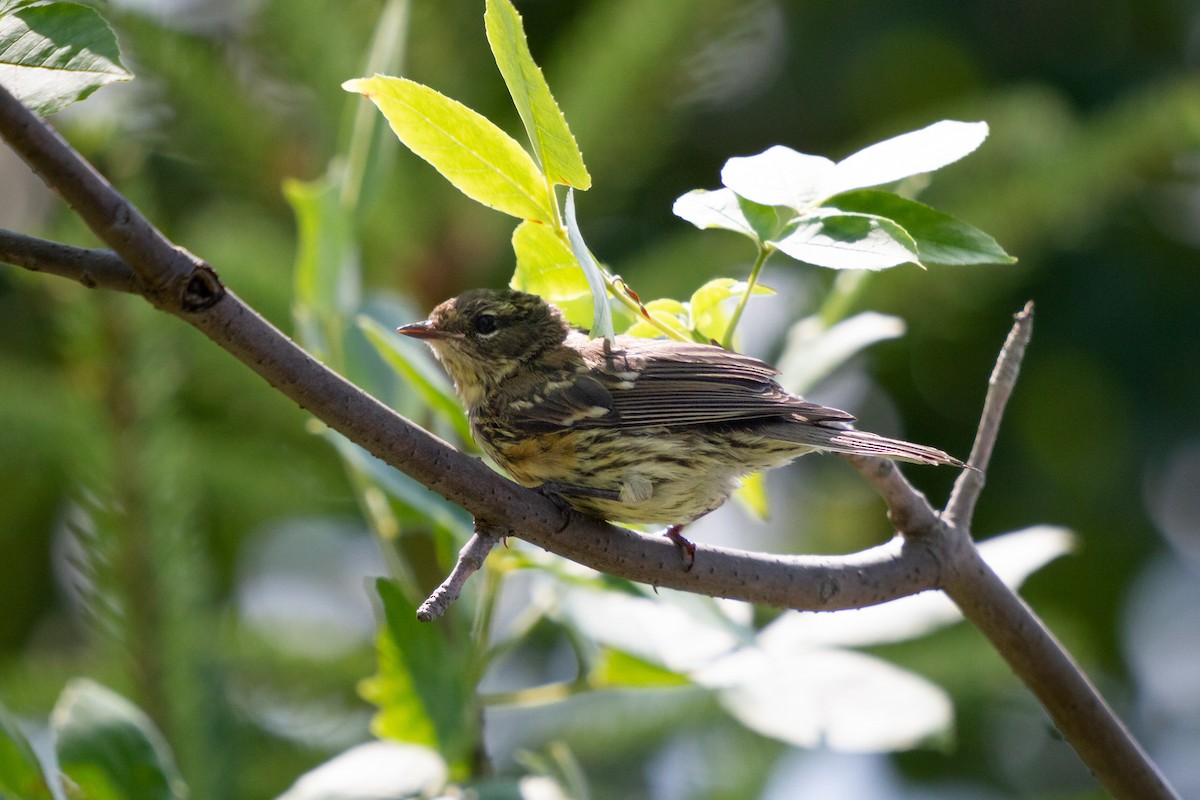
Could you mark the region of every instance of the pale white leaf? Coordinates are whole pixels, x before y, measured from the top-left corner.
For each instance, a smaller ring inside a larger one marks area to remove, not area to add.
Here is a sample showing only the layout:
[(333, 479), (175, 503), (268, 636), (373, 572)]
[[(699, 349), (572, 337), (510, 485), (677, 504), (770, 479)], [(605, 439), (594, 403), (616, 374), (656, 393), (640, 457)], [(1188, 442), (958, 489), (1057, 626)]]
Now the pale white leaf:
[(779, 381), (789, 392), (803, 396), (832, 372), (867, 347), (878, 342), (902, 336), (905, 330), (904, 321), (898, 317), (871, 312), (863, 312), (827, 327), (818, 315), (805, 318), (792, 325), (788, 332), (786, 346), (776, 365), (781, 373)]
[(736, 194), (729, 189), (709, 190), (700, 189), (688, 192), (675, 200), (672, 210), (675, 215), (701, 229), (716, 228), (734, 231), (757, 239), (757, 235), (742, 210)]
[(439, 754), (428, 748), (388, 741), (375, 741), (353, 747), (299, 777), (290, 788), (276, 800), (391, 800), (395, 798), (411, 798), (432, 797), (444, 787), (448, 779), (447, 766)]
[(935, 737), (945, 735), (953, 721), (952, 704), (944, 691), (925, 679), (873, 657), (854, 652), (828, 649), (786, 653), (749, 648), (738, 651), (692, 676), (703, 685), (716, 689), (722, 706), (745, 726), (759, 733), (799, 747), (821, 747), (854, 752), (885, 752), (915, 747)]
[[(761, 647), (771, 651), (792, 651), (831, 646), (868, 646), (902, 641), (918, 637), (962, 620), (957, 608), (943, 593), (931, 591), (866, 608), (832, 612), (793, 612), (784, 614), (762, 630), (758, 640)], [(1036, 526), (990, 538), (979, 545), (983, 558), (1010, 588), (1018, 588), (1030, 574), (1055, 559), (1072, 551), (1075, 537), (1068, 529), (1052, 526)]]
[(776, 145), (757, 155), (745, 157), (735, 157), (728, 160), (721, 171), (722, 184), (742, 197), (765, 206), (786, 206), (800, 210), (812, 205), (831, 194), (825, 187), (834, 169), (834, 163), (827, 158), (801, 153), (785, 146)]
[(988, 135), (988, 125), (984, 122), (966, 122), (943, 120), (919, 130), (897, 136), (870, 146), (849, 156), (835, 165), (826, 186), (828, 196), (853, 189), (870, 187), (894, 182), (909, 176), (933, 171), (960, 159), (977, 149)]

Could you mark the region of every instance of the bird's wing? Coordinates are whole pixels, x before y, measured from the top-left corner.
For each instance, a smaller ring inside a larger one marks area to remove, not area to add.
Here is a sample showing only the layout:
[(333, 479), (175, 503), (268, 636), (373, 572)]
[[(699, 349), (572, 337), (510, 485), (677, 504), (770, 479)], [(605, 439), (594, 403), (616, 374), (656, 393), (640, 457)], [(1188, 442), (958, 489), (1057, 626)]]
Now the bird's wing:
[(614, 425), (622, 427), (645, 427), (663, 425), (696, 425), (783, 416), (811, 422), (852, 422), (852, 415), (806, 401), (786, 392), (775, 380), (776, 370), (759, 360), (710, 345), (619, 337), (612, 345), (599, 338), (579, 347), (591, 376), (607, 390), (612, 399), (613, 416), (601, 415), (580, 422), (584, 425)]

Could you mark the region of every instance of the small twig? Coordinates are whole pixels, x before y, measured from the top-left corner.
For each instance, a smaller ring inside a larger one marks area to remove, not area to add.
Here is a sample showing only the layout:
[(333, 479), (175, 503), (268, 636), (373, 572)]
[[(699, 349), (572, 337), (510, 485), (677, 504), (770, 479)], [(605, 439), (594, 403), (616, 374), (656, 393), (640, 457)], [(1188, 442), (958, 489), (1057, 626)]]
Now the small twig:
[(957, 479), (946, 507), (945, 519), (951, 525), (969, 530), (975, 507), (985, 482), (986, 472), (994, 447), (1003, 415), (1019, 374), (1021, 364), (1032, 333), (1034, 303), (1030, 300), (1021, 311), (1014, 315), (1015, 322), (1002, 348), (990, 378), (983, 411), (970, 457), (968, 462), (973, 469), (964, 470)]
[(89, 288), (101, 288), (128, 293), (142, 294), (141, 285), (137, 275), (117, 254), (110, 250), (81, 248), (44, 240), (6, 230), (0, 228), (0, 262), (5, 262), (34, 271), (42, 271), (74, 280)]
[(487, 556), (494, 547), (505, 538), (508, 532), (502, 527), (483, 525), (477, 522), (474, 534), (459, 552), (454, 568), (442, 583), (417, 610), (417, 617), (420, 621), (427, 622), (441, 617), (449, 607), (459, 596), (468, 578), (482, 567)]

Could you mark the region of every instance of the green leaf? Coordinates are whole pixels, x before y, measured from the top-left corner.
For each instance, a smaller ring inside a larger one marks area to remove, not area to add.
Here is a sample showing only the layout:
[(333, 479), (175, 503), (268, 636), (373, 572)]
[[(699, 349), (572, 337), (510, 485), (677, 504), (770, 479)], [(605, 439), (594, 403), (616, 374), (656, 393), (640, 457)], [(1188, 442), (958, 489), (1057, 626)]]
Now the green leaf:
[(598, 658), (593, 664), (588, 674), (588, 684), (595, 689), (630, 687), (644, 688), (653, 687), (665, 687), (685, 685), (689, 682), (686, 676), (618, 649), (603, 647)]
[(429, 366), (425, 360), (415, 357), (398, 336), (376, 320), (360, 314), (356, 319), (357, 325), (384, 361), (403, 378), (405, 384), (416, 392), (425, 404), (443, 419), (450, 423), (462, 441), (471, 441), (470, 428), (459, 400), (443, 375)]
[[(748, 288), (747, 282), (735, 280), (731, 278), (718, 278), (709, 281), (694, 292), (690, 300), (691, 323), (694, 329), (707, 339), (719, 341), (725, 336), (738, 301)], [(757, 283), (750, 293), (754, 295), (774, 295), (774, 290)]]
[(377, 75), (373, 77), (347, 81), (342, 85), (345, 90), (362, 94), (377, 105), (400, 140), (416, 154), (428, 162), (464, 194), (482, 204), (519, 218), (551, 223), (555, 216), (547, 185), (532, 158), (514, 139), (480, 114), (430, 88), (406, 79)]
[(40, 762), (17, 723), (4, 706), (0, 703), (0, 797), (11, 797), (15, 800), (52, 800), (55, 796), (48, 782)]
[(782, 239), (769, 243), (793, 258), (811, 264), (836, 269), (863, 269), (878, 270), (909, 262), (919, 263), (916, 244), (903, 228), (889, 219), (868, 214), (842, 213), (835, 209), (818, 208), (801, 218), (792, 232)]
[(119, 49), (113, 31), (95, 10), (79, 4), (63, 2), (40, 6), (22, 7), (27, 4), (9, 2), (1, 11), (8, 12), (0, 15), (0, 83), (19, 100), (37, 113), (47, 115), (84, 98), (107, 83), (130, 80), (133, 76), (121, 65)]
[(359, 255), (354, 232), (354, 222), (340, 199), (339, 182), (326, 177), (315, 181), (285, 180), (282, 190), (293, 211), (298, 229), (298, 242), (293, 279), (294, 295), (293, 310), (302, 344), (323, 359), (334, 360), (333, 348), (342, 324), (359, 306), (361, 298)]
[(510, 283), (511, 288), (541, 296), (561, 309), (569, 322), (583, 329), (592, 329), (594, 305), (587, 277), (567, 243), (548, 226), (526, 221), (519, 224), (512, 236), (512, 244), (516, 257), (516, 269)]
[(801, 153), (782, 145), (776, 145), (755, 156), (730, 158), (721, 170), (721, 183), (738, 195), (761, 205), (770, 206), (786, 206), (801, 211), (829, 195), (826, 186), (835, 164), (827, 158)]
[(417, 622), (416, 609), (390, 580), (378, 579), (376, 587), (383, 604), (386, 622), (378, 638), (379, 673), (361, 682), (360, 694), (380, 709), (371, 726), (378, 736), (412, 744), (424, 745), (440, 752), (454, 765), (460, 765), (472, 751), (475, 734), (465, 676), (466, 664), (447, 644), (438, 626)]
[(529, 50), (520, 15), (509, 0), (487, 0), (485, 18), (487, 37), (496, 61), (526, 129), (529, 139), (547, 177), (552, 181), (585, 190), (590, 187), (591, 181), (578, 147), (561, 111), (554, 99), (541, 70), (533, 60)]
[(575, 210), (573, 189), (568, 189), (566, 203), (566, 223), (571, 250), (576, 260), (581, 266), (588, 283), (593, 303), (593, 324), (589, 330), (592, 337), (612, 339), (614, 333), (612, 316), (608, 301), (607, 285), (603, 271), (592, 255), (583, 238), (577, 222)]
[(75, 679), (68, 684), (60, 696), (51, 717), (60, 768), (88, 797), (109, 800), (181, 800), (187, 793), (165, 740), (146, 714), (120, 695), (87, 679)]
[(744, 477), (741, 483), (732, 495), (734, 500), (752, 517), (761, 521), (769, 519), (769, 504), (766, 489), (765, 472), (754, 472)]
[(16, 10), (43, 1), (41, 0), (0, 0), (0, 15), (8, 14)]
[(919, 130), (897, 136), (870, 146), (837, 163), (826, 186), (826, 196), (854, 189), (891, 183), (913, 175), (930, 172), (961, 159), (979, 147), (989, 133), (986, 122), (966, 122), (943, 120)]
[(867, 189), (849, 192), (830, 198), (823, 205), (840, 211), (869, 214), (890, 219), (902, 227), (914, 240), (921, 263), (948, 265), (1008, 264), (1016, 261), (989, 235), (970, 225), (918, 202), (884, 191)]
[[(687, 306), (676, 300), (662, 297), (644, 304), (647, 312), (657, 321), (674, 331), (679, 339), (685, 341), (693, 340), (690, 314)], [(664, 333), (645, 319), (639, 319), (624, 332), (628, 335), (646, 338), (660, 338)]]

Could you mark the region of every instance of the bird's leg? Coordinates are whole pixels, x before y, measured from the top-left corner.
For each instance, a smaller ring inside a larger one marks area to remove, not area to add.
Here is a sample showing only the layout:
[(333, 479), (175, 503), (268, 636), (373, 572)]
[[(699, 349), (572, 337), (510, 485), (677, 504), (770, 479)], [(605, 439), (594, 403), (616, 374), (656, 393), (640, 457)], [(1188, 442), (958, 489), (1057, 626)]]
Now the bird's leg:
[(598, 489), (554, 482), (546, 482), (535, 488), (537, 492), (550, 499), (561, 510), (563, 521), (559, 531), (563, 530), (569, 525), (573, 514), (578, 513), (566, 498), (567, 495), (599, 497), (605, 499), (619, 499), (619, 491)]
[(680, 534), (685, 524), (673, 524), (666, 529), (663, 534), (666, 538), (670, 539), (680, 550), (687, 563), (685, 570), (690, 572), (694, 566), (695, 562), (696, 545)]
[(620, 500), (620, 492), (616, 490), (581, 486), (556, 482), (543, 482), (536, 490), (544, 494), (562, 496), (567, 495), (583, 497), (590, 497), (609, 500)]

